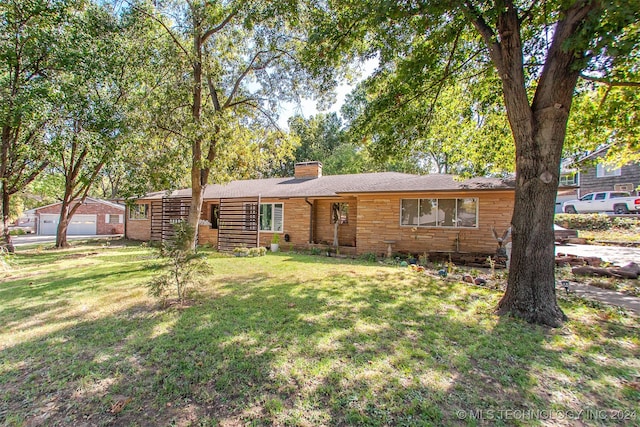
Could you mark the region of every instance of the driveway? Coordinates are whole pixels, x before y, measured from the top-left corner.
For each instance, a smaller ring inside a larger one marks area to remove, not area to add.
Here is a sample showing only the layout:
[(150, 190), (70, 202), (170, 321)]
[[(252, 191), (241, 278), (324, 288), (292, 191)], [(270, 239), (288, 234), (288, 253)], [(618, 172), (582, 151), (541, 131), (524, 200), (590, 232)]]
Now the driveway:
[[(15, 247), (19, 247), (28, 245), (50, 243), (55, 243), (56, 236), (27, 235), (21, 236), (12, 236), (12, 240)], [(119, 238), (123, 235), (70, 235), (66, 237), (68, 241), (78, 240), (97, 239), (108, 239)]]
[(580, 256), (590, 256), (602, 258), (605, 261), (615, 264), (619, 266), (623, 266), (629, 263), (634, 262), (640, 265), (640, 248), (629, 247), (611, 246), (583, 245), (573, 244), (568, 244), (564, 245), (557, 245), (555, 248), (557, 253), (570, 254)]

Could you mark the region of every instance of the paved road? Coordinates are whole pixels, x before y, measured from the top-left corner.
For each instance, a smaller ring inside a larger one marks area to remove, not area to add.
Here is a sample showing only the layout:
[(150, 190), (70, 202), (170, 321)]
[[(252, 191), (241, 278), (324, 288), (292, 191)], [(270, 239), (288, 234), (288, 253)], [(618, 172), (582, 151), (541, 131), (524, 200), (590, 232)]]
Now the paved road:
[[(25, 235), (24, 235), (22, 236), (12, 236), (12, 240), (15, 247), (18, 247), (35, 244), (55, 243), (56, 236)], [(69, 241), (76, 240), (97, 239), (118, 238), (122, 235), (71, 235), (66, 237)]]
[(558, 253), (571, 254), (579, 256), (593, 256), (602, 258), (603, 260), (619, 266), (623, 266), (629, 263), (634, 262), (640, 265), (640, 248), (626, 247), (610, 246), (584, 245), (570, 244), (565, 245), (556, 245), (556, 254)]

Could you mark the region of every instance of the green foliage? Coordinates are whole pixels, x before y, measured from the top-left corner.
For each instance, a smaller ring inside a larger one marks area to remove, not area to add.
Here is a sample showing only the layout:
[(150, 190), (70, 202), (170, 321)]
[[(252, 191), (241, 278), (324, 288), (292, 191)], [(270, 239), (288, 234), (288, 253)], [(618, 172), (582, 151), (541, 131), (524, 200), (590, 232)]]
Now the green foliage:
[(148, 284), (149, 294), (164, 301), (171, 295), (172, 288), (179, 302), (184, 302), (188, 295), (188, 291), (199, 283), (203, 274), (206, 270), (206, 264), (203, 254), (196, 253), (191, 249), (190, 241), (193, 231), (192, 227), (184, 221), (173, 224), (174, 236), (161, 244), (158, 249), (158, 255), (167, 262), (167, 271), (155, 276)]
[(563, 227), (578, 230), (609, 230), (613, 228), (628, 230), (637, 227), (638, 221), (634, 218), (612, 217), (607, 215), (597, 214), (556, 214), (555, 219), (555, 223)]
[(364, 253), (360, 255), (359, 255), (358, 259), (368, 262), (373, 263), (377, 261), (377, 257), (375, 253), (371, 252), (367, 252), (369, 253)]
[(250, 248), (249, 251), (249, 255), (250, 257), (265, 256), (267, 252), (267, 248), (265, 247), (257, 247), (255, 248)]
[(279, 244), (280, 239), (280, 235), (278, 233), (274, 233), (271, 240), (271, 243), (275, 244)]
[(13, 254), (7, 250), (4, 246), (0, 244), (0, 271), (6, 272), (10, 270), (11, 270), (11, 258)]

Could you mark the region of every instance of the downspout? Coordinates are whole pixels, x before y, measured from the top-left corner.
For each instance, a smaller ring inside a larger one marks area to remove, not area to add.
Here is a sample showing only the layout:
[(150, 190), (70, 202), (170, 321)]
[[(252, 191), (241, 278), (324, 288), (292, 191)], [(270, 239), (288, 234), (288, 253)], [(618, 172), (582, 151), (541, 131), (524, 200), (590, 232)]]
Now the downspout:
[(310, 210), (309, 229), (309, 243), (313, 245), (314, 240), (313, 239), (313, 228), (314, 224), (313, 219), (313, 207), (314, 207), (313, 203), (309, 202), (308, 198), (305, 198), (305, 202), (310, 206)]

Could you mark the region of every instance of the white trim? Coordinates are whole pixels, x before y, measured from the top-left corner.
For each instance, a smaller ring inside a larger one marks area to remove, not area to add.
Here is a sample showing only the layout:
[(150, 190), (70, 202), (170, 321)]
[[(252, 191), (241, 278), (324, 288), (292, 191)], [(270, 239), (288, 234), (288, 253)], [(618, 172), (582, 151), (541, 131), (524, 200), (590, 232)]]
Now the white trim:
[[(284, 232), (284, 216), (285, 218), (284, 209), (284, 202), (271, 202), (267, 203), (260, 203), (258, 207), (258, 227), (259, 231), (263, 232), (282, 233)], [(271, 205), (272, 223), (270, 229), (261, 229), (262, 222), (261, 221), (261, 210), (263, 205)], [(281, 205), (281, 209), (282, 215), (281, 223), (282, 225), (281, 230), (275, 230), (275, 205)]]

